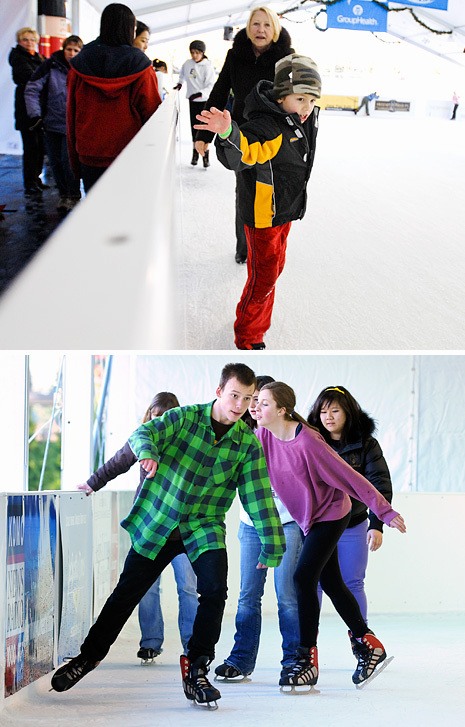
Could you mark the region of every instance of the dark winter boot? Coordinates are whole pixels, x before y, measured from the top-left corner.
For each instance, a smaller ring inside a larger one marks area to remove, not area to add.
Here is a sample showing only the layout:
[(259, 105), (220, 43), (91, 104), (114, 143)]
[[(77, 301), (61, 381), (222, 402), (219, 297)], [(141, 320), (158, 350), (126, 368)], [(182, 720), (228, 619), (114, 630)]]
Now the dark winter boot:
[(386, 653), (383, 645), (376, 637), (370, 629), (363, 637), (354, 639), (359, 643), (360, 651), (357, 655), (358, 661), (357, 667), (352, 677), (353, 683), (357, 685), (369, 679), (375, 670), (386, 658)]
[(215, 701), (221, 698), (221, 694), (207, 679), (209, 659), (207, 656), (200, 656), (192, 663), (187, 656), (181, 655), (180, 661), (184, 692), (187, 699), (191, 700), (196, 704), (211, 709), (217, 709), (218, 705)]
[(225, 662), (215, 668), (215, 680), (220, 681), (241, 681), (245, 679), (246, 675), (241, 672), (238, 668), (229, 664)]
[(81, 654), (73, 658), (65, 659), (66, 663), (56, 671), (51, 680), (51, 685), (52, 689), (58, 692), (66, 691), (72, 687), (88, 673), (96, 667), (101, 662), (90, 660)]
[(204, 152), (203, 161), (203, 166), (204, 168), (208, 168), (210, 166), (209, 157), (209, 152), (208, 150)]
[(305, 647), (298, 647), (293, 665), (282, 670), (279, 684), (282, 688), (286, 686), (291, 687), (301, 686), (312, 687), (317, 683), (319, 673), (318, 668), (318, 657), (317, 646), (309, 648)]
[(161, 654), (162, 651), (151, 648), (141, 647), (137, 653), (137, 657), (141, 659), (141, 664), (147, 664), (152, 663), (157, 656)]
[(198, 163), (199, 157), (199, 153), (194, 147), (193, 152), (193, 153), (191, 161), (191, 165), (196, 166)]

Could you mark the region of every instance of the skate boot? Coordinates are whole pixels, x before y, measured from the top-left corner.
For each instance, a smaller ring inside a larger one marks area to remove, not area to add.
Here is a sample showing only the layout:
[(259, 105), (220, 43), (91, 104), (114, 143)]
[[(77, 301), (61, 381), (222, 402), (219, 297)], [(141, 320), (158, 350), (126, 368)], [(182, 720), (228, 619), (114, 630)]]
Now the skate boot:
[[(301, 692), (306, 693), (312, 691), (313, 686), (317, 683), (318, 677), (318, 657), (317, 646), (309, 648), (305, 647), (298, 647), (294, 664), (282, 669), (279, 683), (282, 692), (290, 693)], [(296, 687), (305, 687), (305, 689), (296, 689)]]
[(184, 692), (187, 699), (191, 700), (197, 705), (213, 710), (218, 708), (217, 700), (221, 698), (221, 694), (216, 688), (211, 685), (206, 676), (209, 670), (208, 667), (209, 660), (207, 656), (200, 656), (192, 663), (187, 656), (181, 655), (180, 661)]
[(191, 161), (191, 165), (196, 166), (198, 163), (199, 157), (199, 153), (194, 147), (193, 152), (193, 153)]
[(56, 671), (51, 680), (51, 684), (52, 690), (59, 692), (66, 691), (72, 687), (88, 673), (96, 667), (101, 662), (90, 660), (80, 653), (79, 655), (73, 658), (68, 658), (64, 660), (66, 663)]
[[(358, 661), (357, 667), (352, 677), (353, 683), (358, 686), (363, 685), (373, 678), (389, 664), (393, 657), (386, 659), (386, 653), (382, 643), (376, 637), (370, 629), (363, 637), (355, 639), (361, 648), (357, 655)], [(383, 666), (379, 666), (382, 662)]]
[(243, 673), (236, 667), (225, 662), (215, 668), (215, 681), (235, 682), (244, 681), (247, 677), (247, 675)]
[(137, 653), (137, 657), (141, 659), (141, 664), (146, 665), (152, 663), (157, 656), (161, 654), (161, 650), (157, 650), (152, 648), (141, 647)]
[(350, 641), (352, 652), (355, 658), (358, 660), (359, 656), (364, 652), (364, 646), (355, 638), (350, 630), (349, 629), (348, 633)]
[(204, 152), (203, 161), (203, 166), (204, 168), (208, 168), (210, 166), (209, 157), (209, 152), (208, 150)]

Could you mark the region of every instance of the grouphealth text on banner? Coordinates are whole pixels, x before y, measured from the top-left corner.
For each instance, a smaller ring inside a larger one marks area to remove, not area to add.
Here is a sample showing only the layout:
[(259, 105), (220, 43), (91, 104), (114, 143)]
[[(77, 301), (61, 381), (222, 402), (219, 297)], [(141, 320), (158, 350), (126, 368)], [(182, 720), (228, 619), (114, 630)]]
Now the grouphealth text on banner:
[(340, 0), (342, 1), (326, 7), (327, 17), (327, 29), (332, 28), (376, 32), (387, 32), (387, 22), (388, 8), (370, 0)]

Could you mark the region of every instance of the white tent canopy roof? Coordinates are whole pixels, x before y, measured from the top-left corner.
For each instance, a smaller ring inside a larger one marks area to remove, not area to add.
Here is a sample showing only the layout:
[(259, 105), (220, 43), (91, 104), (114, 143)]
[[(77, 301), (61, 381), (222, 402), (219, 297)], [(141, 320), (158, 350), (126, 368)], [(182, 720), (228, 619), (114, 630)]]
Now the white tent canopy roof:
[[(269, 2), (238, 0), (151, 0), (129, 0), (129, 4), (136, 16), (150, 27), (154, 39), (159, 43), (177, 39), (182, 37), (193, 36), (222, 28), (226, 26), (243, 27), (252, 8), (258, 5), (265, 4), (295, 20), (304, 21), (307, 17), (310, 23), (314, 15), (325, 7), (321, 3), (311, 0), (290, 0), (278, 2)], [(391, 9), (407, 8), (402, 12), (390, 12), (388, 18), (389, 33), (394, 36), (461, 65), (465, 65), (465, 0), (448, 0), (448, 10), (436, 10), (394, 2), (388, 3)], [(108, 0), (93, 0), (93, 5), (101, 11), (108, 4)], [(439, 34), (446, 30), (448, 34)]]

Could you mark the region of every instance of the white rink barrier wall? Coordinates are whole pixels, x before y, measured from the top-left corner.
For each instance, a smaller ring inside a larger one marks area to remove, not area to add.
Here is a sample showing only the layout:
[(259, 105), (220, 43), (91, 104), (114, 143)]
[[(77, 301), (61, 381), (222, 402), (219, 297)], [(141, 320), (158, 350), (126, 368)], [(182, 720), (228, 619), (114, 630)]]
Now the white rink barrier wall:
[[(0, 672), (4, 687), (0, 701), (0, 711), (3, 698), (55, 668), (65, 656), (75, 655), (102, 603), (113, 588), (129, 547), (129, 538), (118, 524), (130, 509), (134, 493), (105, 491), (89, 498), (77, 492), (60, 492), (18, 495), (0, 494), (1, 537), (0, 542), (0, 574), (1, 594), (0, 627), (4, 636), (0, 659)], [(421, 614), (461, 612), (465, 611), (465, 588), (461, 536), (465, 512), (465, 494), (395, 493), (393, 506), (405, 517), (408, 529), (407, 536), (385, 527), (384, 543), (380, 550), (370, 554), (366, 585), (370, 623), (376, 628), (376, 614)], [(239, 589), (239, 544), (237, 538), (239, 508), (236, 500), (227, 517), (227, 540), (229, 567), (229, 595), (224, 619), (234, 619)], [(177, 594), (171, 568), (163, 575), (162, 606), (167, 619), (177, 618)], [(276, 638), (279, 639), (272, 571), (269, 572), (263, 602), (263, 612), (276, 618)], [(332, 603), (323, 598), (323, 615), (334, 613)]]
[[(30, 349), (75, 349), (77, 340), (81, 349), (141, 349), (162, 350), (183, 348), (181, 318), (182, 302), (175, 291), (176, 249), (174, 242), (175, 236), (176, 133), (178, 114), (178, 94), (170, 94), (90, 191), (60, 225), (3, 295), (0, 310), (0, 325), (3, 349), (22, 349), (26, 340)], [(30, 300), (34, 300), (34, 315), (30, 314)]]

